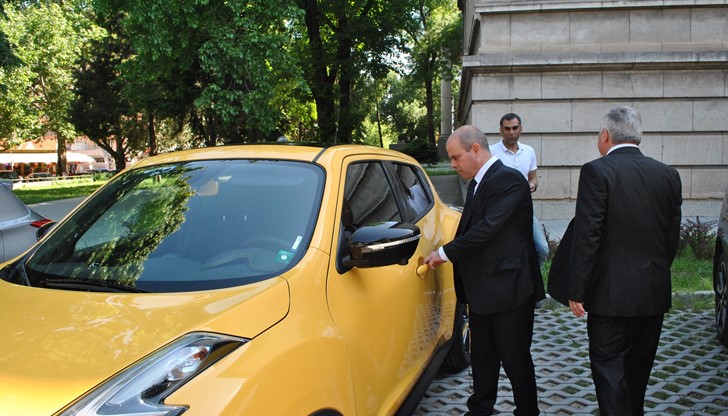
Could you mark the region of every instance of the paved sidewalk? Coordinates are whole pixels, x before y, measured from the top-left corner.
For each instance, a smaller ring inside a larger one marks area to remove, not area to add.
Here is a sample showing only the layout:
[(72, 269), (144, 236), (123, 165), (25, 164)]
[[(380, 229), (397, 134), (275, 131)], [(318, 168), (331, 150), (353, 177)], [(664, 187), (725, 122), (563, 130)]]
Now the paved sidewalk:
[[(713, 311), (698, 312), (674, 311), (666, 316), (662, 334), (646, 397), (645, 415), (728, 415), (728, 348), (721, 346), (715, 338)], [(598, 409), (589, 367), (588, 350), (585, 319), (575, 319), (568, 309), (562, 307), (554, 309), (537, 309), (532, 350), (535, 363), (541, 415), (595, 415)], [(454, 375), (437, 375), (414, 415), (463, 415), (467, 410), (466, 401), (471, 393), (472, 382), (470, 368)], [(512, 414), (514, 409), (510, 384), (502, 371), (496, 411), (504, 415)]]

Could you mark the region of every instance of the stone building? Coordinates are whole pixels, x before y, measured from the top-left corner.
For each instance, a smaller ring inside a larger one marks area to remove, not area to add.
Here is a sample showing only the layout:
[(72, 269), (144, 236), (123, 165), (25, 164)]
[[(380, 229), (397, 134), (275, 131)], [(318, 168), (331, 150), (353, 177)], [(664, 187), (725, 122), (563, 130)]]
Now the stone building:
[(595, 142), (602, 117), (614, 105), (632, 105), (642, 114), (644, 131), (641, 149), (647, 155), (677, 167), (683, 180), (684, 216), (717, 217), (723, 192), (728, 185), (728, 0), (692, 0), (592, 1), (548, 0), (544, 1), (458, 0), (464, 21), (464, 54), (460, 96), (456, 105), (456, 125), (473, 124), (484, 130), (491, 141), (499, 140), (498, 121), (504, 113), (515, 112), (523, 118), (524, 132), (520, 140), (536, 149), (539, 165), (539, 190), (533, 195), (540, 219), (563, 219), (572, 217), (580, 165), (599, 156)]

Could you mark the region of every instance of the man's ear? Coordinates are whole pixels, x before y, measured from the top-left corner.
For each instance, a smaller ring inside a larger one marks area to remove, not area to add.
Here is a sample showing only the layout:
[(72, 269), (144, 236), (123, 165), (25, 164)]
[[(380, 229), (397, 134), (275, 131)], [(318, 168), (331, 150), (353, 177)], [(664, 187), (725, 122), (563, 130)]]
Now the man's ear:
[(598, 143), (597, 145), (599, 152), (602, 156), (606, 155), (609, 150), (613, 145), (611, 138), (608, 131), (603, 128), (600, 132), (598, 136)]
[(598, 140), (603, 144), (607, 145), (611, 145), (611, 138), (607, 129), (603, 128), (602, 128), (598, 137)]

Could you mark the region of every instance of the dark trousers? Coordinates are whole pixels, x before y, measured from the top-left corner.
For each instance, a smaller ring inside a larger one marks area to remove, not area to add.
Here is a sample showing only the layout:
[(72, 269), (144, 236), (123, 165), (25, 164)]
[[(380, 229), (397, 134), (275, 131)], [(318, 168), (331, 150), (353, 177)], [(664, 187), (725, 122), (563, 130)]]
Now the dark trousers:
[(471, 362), (474, 392), (467, 402), (470, 414), (476, 416), (492, 414), (496, 402), (500, 369), (501, 364), (511, 383), (516, 409), (514, 415), (539, 415), (534, 366), (530, 351), (534, 321), (534, 305), (528, 305), (512, 311), (501, 313), (480, 315), (470, 312), (471, 346)]
[(589, 313), (587, 319), (587, 327), (589, 342), (590, 364), (601, 416), (630, 416), (643, 415), (644, 399), (646, 390), (659, 341), (664, 315), (641, 317), (610, 317)]

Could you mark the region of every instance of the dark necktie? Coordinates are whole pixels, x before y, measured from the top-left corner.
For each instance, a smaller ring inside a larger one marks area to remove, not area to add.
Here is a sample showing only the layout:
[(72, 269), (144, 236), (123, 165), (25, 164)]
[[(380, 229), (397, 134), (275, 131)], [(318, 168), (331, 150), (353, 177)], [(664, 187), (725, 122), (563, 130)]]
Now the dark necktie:
[(457, 236), (461, 235), (464, 231), (467, 223), (468, 223), (469, 213), (475, 200), (474, 195), (475, 187), (477, 183), (475, 179), (472, 179), (468, 186), (466, 197), (461, 217), (456, 234)]
[(465, 212), (466, 208), (469, 208), (473, 203), (474, 197), (474, 193), (477, 182), (475, 179), (471, 179), (469, 183), (465, 202), (463, 211)]

